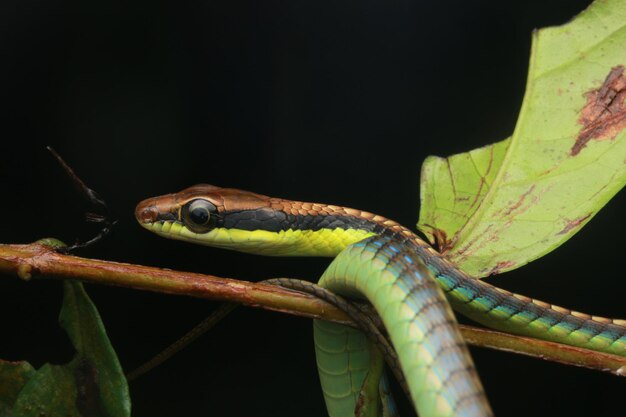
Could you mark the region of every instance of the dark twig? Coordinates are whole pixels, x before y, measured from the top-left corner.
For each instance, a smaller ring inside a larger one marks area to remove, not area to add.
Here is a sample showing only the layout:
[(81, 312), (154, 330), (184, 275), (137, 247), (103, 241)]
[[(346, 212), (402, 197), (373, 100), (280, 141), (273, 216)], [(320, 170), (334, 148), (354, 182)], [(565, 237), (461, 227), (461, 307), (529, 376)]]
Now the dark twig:
[(194, 341), (213, 327), (235, 309), (238, 305), (234, 303), (221, 303), (215, 311), (182, 337), (147, 361), (130, 372), (126, 376), (129, 382), (134, 380), (160, 365), (171, 358), (177, 353), (188, 346)]
[(56, 250), (62, 253), (69, 253), (76, 249), (91, 246), (110, 234), (112, 227), (118, 222), (112, 216), (106, 203), (94, 190), (90, 188), (76, 175), (74, 171), (51, 146), (47, 146), (48, 150), (62, 167), (72, 182), (75, 188), (92, 207), (94, 211), (89, 211), (85, 213), (85, 221), (102, 225), (99, 231), (92, 239), (82, 242), (77, 239), (73, 245), (59, 248)]

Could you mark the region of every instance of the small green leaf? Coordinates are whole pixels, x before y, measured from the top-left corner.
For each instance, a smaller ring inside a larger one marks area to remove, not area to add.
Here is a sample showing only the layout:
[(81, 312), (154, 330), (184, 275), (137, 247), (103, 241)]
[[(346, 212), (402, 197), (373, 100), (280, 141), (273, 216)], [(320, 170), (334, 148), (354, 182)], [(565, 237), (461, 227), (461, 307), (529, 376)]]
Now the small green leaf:
[[(14, 417), (39, 417), (43, 415), (47, 417), (105, 417), (130, 416), (130, 402), (127, 383), (115, 353), (110, 344), (98, 312), (86, 293), (81, 283), (65, 281), (64, 286), (64, 300), (59, 319), (61, 325), (67, 332), (76, 350), (76, 354), (70, 363), (63, 365), (44, 364), (38, 371), (27, 373), (28, 379), (21, 389), (10, 414), (5, 414)], [(14, 376), (3, 373), (0, 388), (9, 381), (17, 381)]]
[(34, 376), (36, 372), (32, 366), (27, 362), (23, 361), (15, 362), (0, 360), (0, 417), (4, 417), (9, 416), (14, 404), (17, 399), (20, 392), (26, 383)]
[(445, 158), (428, 157), (422, 169), (421, 209), (418, 227), (434, 242), (438, 243), (449, 259), (472, 276), (482, 277), (516, 268), (549, 252), (570, 238), (600, 210), (626, 183), (626, 14), (626, 0), (598, 0), (567, 25), (539, 30), (534, 35), (526, 94), (513, 137), (505, 141), (469, 152)]
[(48, 246), (54, 249), (62, 248), (67, 246), (66, 244), (58, 239), (54, 238), (41, 238), (43, 239), (39, 239), (36, 243), (38, 243), (42, 245)]

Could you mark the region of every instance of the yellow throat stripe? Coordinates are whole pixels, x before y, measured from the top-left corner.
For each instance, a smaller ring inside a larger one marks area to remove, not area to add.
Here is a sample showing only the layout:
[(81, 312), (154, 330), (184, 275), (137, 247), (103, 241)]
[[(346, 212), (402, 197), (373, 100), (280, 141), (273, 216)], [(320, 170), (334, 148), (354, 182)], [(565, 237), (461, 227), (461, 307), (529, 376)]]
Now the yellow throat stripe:
[(204, 234), (194, 233), (178, 222), (162, 222), (164, 223), (142, 224), (148, 229), (166, 238), (181, 240), (204, 245), (237, 250), (243, 252), (274, 256), (323, 256), (334, 257), (349, 245), (374, 235), (371, 231), (357, 229), (340, 229), (300, 230), (290, 229), (285, 231), (273, 232), (261, 230), (252, 231), (239, 229), (216, 228)]

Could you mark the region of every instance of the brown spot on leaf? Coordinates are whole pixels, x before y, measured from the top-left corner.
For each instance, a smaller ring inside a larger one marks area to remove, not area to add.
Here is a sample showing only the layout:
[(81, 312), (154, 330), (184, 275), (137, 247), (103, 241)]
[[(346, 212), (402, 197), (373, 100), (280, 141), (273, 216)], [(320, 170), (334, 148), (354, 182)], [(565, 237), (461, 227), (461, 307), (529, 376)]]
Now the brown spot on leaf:
[(478, 248), (475, 246), (476, 242), (484, 236), (489, 236), (487, 239), (483, 240), (483, 246), (485, 241), (493, 241), (496, 235), (489, 233), (492, 228), (493, 224), (489, 224), (485, 229), (482, 235), (475, 235), (473, 239), (464, 246), (458, 249), (457, 252), (461, 257), (466, 258), (470, 257)]
[(592, 215), (592, 213), (588, 213), (588, 214), (579, 218), (572, 220), (568, 221), (563, 229), (556, 234), (558, 235), (562, 235), (567, 233), (573, 229), (578, 227), (586, 220)]
[(503, 269), (506, 269), (512, 267), (516, 264), (514, 261), (500, 261), (489, 271), (487, 275), (490, 276), (499, 274)]
[(511, 215), (514, 212), (520, 208), (524, 203), (526, 199), (534, 190), (536, 186), (534, 183), (528, 190), (521, 195), (517, 202), (512, 205), (506, 209), (506, 210), (502, 215), (502, 217), (506, 217)]
[(578, 122), (583, 126), (570, 152), (571, 157), (577, 155), (587, 144), (592, 139), (600, 140), (607, 139), (614, 139), (626, 126), (626, 108), (625, 104), (626, 96), (626, 76), (624, 76), (624, 66), (620, 65), (612, 68), (601, 87), (585, 94), (587, 101), (581, 112)]

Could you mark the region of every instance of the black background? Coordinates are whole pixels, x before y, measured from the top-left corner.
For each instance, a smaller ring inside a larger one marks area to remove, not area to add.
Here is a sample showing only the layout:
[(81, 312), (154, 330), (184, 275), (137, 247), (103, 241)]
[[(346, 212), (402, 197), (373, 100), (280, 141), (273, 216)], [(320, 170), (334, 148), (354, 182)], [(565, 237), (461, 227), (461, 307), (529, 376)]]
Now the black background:
[[(202, 272), (250, 280), (286, 276), (314, 279), (323, 271), (328, 260), (265, 258), (205, 248), (158, 238), (139, 228), (132, 215), (138, 200), (204, 182), (289, 198), (359, 207), (413, 226), (418, 218), (420, 165), (427, 154), (450, 155), (502, 139), (512, 133), (523, 95), (532, 29), (563, 23), (584, 8), (590, 1), (319, 1), (129, 2), (59, 2), (4, 0), (0, 6), (1, 84), (0, 235), (3, 242), (29, 242), (48, 235), (71, 241), (90, 232), (82, 223), (82, 205), (62, 172), (43, 147), (52, 144), (87, 182), (106, 199), (121, 221), (111, 237), (95, 247), (79, 252), (83, 256)], [(258, 310), (240, 309), (214, 330), (170, 362), (131, 384), (134, 416), (210, 415), (215, 416), (314, 416), (325, 415), (314, 363), (310, 323), (305, 320)], [(598, 315), (624, 316), (623, 246), (625, 195), (621, 193), (583, 230), (554, 253), (492, 282), (514, 291)], [(544, 415), (623, 415), (624, 380), (612, 376), (492, 351), (472, 349), (495, 412), (501, 416)], [(178, 337), (211, 311), (212, 302), (89, 284), (88, 291), (97, 304), (124, 368), (131, 369)], [(7, 275), (0, 282), (1, 358), (26, 359), (38, 366), (49, 360), (58, 364), (71, 358), (72, 348), (56, 322), (61, 297), (60, 283), (38, 280), (27, 284)]]

